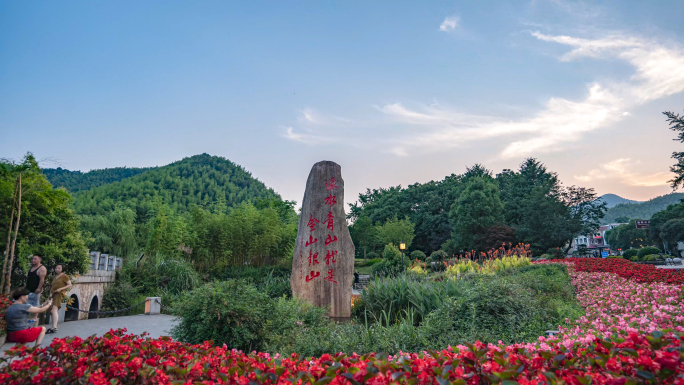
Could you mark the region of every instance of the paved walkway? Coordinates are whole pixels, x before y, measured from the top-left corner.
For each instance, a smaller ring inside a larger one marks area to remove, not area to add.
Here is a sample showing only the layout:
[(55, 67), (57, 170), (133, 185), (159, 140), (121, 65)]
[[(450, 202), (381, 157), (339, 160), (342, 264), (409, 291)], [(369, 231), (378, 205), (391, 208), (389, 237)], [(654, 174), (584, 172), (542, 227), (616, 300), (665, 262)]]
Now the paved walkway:
[[(94, 335), (102, 336), (111, 329), (126, 328), (128, 333), (139, 334), (145, 332), (149, 333), (149, 337), (156, 338), (169, 335), (170, 330), (176, 323), (174, 316), (166, 315), (136, 315), (130, 316), (106, 318), (89, 320), (73, 321), (60, 323), (58, 327), (58, 332), (46, 335), (41, 346), (48, 346), (54, 338), (63, 338), (69, 336), (77, 336), (84, 338)], [(14, 343), (5, 343), (0, 349), (3, 352), (14, 346)], [(27, 345), (33, 347), (33, 342)]]

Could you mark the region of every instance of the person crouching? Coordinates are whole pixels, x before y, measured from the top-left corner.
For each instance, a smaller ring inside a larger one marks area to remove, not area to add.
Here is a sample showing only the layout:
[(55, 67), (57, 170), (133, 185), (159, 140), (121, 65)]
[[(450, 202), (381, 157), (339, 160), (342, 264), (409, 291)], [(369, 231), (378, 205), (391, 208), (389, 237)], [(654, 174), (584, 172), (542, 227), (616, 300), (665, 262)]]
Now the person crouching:
[(7, 325), (7, 341), (20, 344), (24, 344), (35, 341), (36, 348), (41, 344), (46, 332), (46, 327), (29, 327), (29, 315), (42, 313), (49, 309), (53, 302), (50, 299), (43, 307), (32, 306), (27, 303), (29, 295), (29, 290), (25, 288), (21, 288), (16, 290), (13, 294), (14, 303), (6, 310), (5, 318)]

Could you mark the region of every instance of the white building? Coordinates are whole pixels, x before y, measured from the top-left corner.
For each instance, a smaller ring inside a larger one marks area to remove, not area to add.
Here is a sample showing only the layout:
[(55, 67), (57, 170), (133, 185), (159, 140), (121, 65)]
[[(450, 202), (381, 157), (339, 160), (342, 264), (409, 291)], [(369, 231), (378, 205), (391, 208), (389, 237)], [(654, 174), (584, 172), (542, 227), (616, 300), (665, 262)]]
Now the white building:
[(606, 232), (624, 223), (613, 223), (607, 225), (601, 226), (595, 233), (587, 235), (579, 235), (573, 238), (571, 246), (570, 253), (576, 252), (580, 247), (581, 245), (585, 245), (590, 255), (596, 252), (600, 252), (604, 250), (610, 251), (610, 245), (606, 242), (605, 237)]

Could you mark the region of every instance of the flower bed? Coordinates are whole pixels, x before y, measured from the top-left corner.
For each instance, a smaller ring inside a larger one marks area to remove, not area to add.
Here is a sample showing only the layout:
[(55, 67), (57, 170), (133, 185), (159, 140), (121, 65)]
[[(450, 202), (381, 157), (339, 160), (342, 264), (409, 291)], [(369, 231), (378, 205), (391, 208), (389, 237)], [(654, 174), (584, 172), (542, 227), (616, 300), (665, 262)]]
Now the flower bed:
[[(618, 258), (599, 259), (593, 258), (574, 258), (572, 259), (561, 260), (573, 264), (576, 271), (581, 272), (602, 272), (615, 274), (621, 277), (639, 282), (659, 282), (673, 284), (684, 284), (684, 270), (672, 269), (659, 269), (652, 265), (638, 264), (624, 259)], [(555, 260), (544, 262), (551, 263), (557, 262)]]
[(553, 261), (575, 266), (570, 275), (586, 315), (561, 328), (560, 336), (548, 338), (540, 337), (536, 344), (486, 345), (476, 342), (472, 345), (454, 347), (443, 351), (403, 354), (393, 357), (375, 353), (363, 356), (329, 355), (313, 358), (296, 356), (281, 357), (262, 353), (247, 354), (208, 343), (193, 345), (176, 342), (168, 338), (152, 339), (125, 334), (125, 330), (112, 331), (103, 337), (55, 339), (46, 349), (14, 348), (6, 358), (0, 358), (0, 382), (10, 384), (44, 383), (49, 384), (80, 382), (94, 384), (189, 383), (274, 384), (387, 384), (392, 383), (445, 385), (451, 383), (470, 385), (514, 381), (523, 384), (571, 384), (575, 385), (655, 383), (684, 385), (684, 317), (682, 285), (662, 282), (642, 282), (643, 275), (630, 275), (626, 278), (610, 271), (614, 265), (608, 260), (587, 261), (579, 260)]
[(83, 383), (98, 384), (184, 383), (279, 384), (360, 384), (416, 383), (427, 384), (478, 384), (514, 381), (524, 384), (562, 383), (581, 384), (616, 384), (635, 383), (649, 380), (654, 383), (683, 384), (684, 363), (681, 358), (684, 335), (655, 333), (651, 335), (640, 335), (633, 332), (623, 339), (596, 339), (586, 343), (576, 343), (569, 347), (559, 343), (546, 350), (525, 349), (513, 346), (487, 346), (477, 342), (471, 346), (429, 353), (409, 354), (393, 357), (375, 353), (363, 356), (324, 355), (319, 358), (303, 359), (295, 355), (283, 358), (262, 353), (247, 354), (209, 345), (189, 345), (166, 339), (145, 339), (114, 330), (102, 337), (56, 339), (49, 347), (32, 351), (25, 348), (13, 350), (9, 355), (16, 359), (8, 364), (4, 358), (0, 379), (4, 384), (46, 384), (69, 383), (79, 380)]

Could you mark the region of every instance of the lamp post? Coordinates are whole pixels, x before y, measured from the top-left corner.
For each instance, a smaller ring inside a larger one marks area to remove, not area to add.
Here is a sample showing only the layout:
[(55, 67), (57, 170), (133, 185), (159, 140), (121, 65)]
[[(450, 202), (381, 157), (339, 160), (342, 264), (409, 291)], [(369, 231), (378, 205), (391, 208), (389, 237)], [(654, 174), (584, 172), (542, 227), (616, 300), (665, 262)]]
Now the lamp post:
[(403, 264), (404, 260), (404, 251), (406, 247), (406, 246), (402, 239), (399, 246), (402, 254), (402, 271), (404, 268)]

